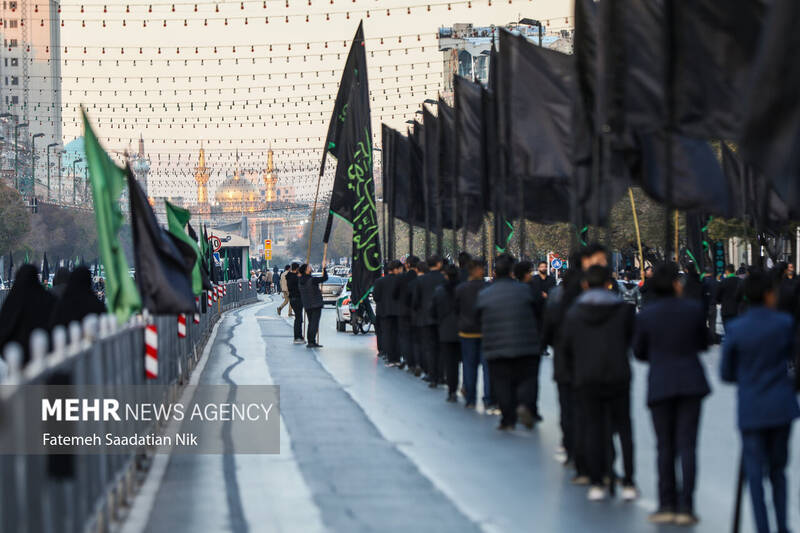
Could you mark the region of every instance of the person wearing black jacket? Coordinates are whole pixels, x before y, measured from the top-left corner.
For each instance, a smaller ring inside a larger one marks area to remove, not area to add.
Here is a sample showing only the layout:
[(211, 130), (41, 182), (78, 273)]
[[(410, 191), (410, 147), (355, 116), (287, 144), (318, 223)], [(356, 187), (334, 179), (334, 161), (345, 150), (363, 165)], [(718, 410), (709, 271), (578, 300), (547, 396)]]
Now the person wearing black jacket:
[(458, 387), (459, 364), (461, 360), (461, 352), (458, 334), (458, 319), (455, 309), (455, 291), (459, 283), (459, 269), (452, 265), (448, 265), (444, 270), (446, 281), (442, 284), (436, 287), (433, 297), (432, 308), (432, 313), (437, 324), (439, 349), (444, 365), (444, 373), (447, 381), (448, 391), (447, 402), (457, 402), (456, 392)]
[(397, 260), (392, 260), (387, 267), (388, 270), (380, 289), (378, 297), (373, 289), (373, 299), (381, 302), (383, 316), (380, 320), (381, 324), (383, 340), (383, 348), (386, 354), (387, 365), (395, 366), (400, 360), (400, 353), (398, 343), (398, 320), (399, 304), (397, 299), (392, 296), (395, 288), (403, 272), (403, 266), (401, 262)]
[(495, 260), (495, 281), (478, 294), (476, 308), (480, 314), (483, 352), (489, 364), (493, 395), (497, 398), (501, 412), (500, 430), (513, 430), (518, 420), (530, 430), (533, 426), (533, 400), (531, 396), (536, 360), (542, 351), (539, 333), (536, 327), (534, 297), (527, 286), (511, 278), (514, 260), (509, 254), (502, 254)]
[(481, 345), (482, 337), (480, 315), (477, 309), (476, 304), (479, 292), (487, 286), (483, 276), (485, 272), (483, 259), (474, 259), (468, 266), (468, 280), (458, 285), (455, 290), (454, 300), (458, 334), (460, 340), (463, 365), (462, 371), (466, 405), (467, 408), (474, 408), (477, 400), (477, 374), (479, 365), (483, 367), (484, 406), (487, 410), (494, 409), (493, 403), (490, 398), (490, 384), (488, 366), (482, 354)]
[(581, 410), (577, 408), (577, 397), (564, 361), (563, 345), (564, 341), (564, 331), (563, 324), (566, 313), (580, 294), (581, 273), (574, 268), (570, 268), (563, 274), (562, 283), (553, 289), (549, 295), (545, 309), (542, 336), (544, 345), (553, 347), (553, 379), (557, 386), (560, 414), (560, 426), (562, 433), (562, 444), (556, 455), (557, 459), (564, 464), (573, 463), (575, 470), (574, 482), (588, 478), (584, 449), (578, 445), (581, 441), (579, 431), (586, 424), (580, 416)]
[(544, 261), (540, 261), (537, 266), (537, 273), (535, 274), (530, 282), (537, 296), (543, 300), (547, 300), (550, 290), (556, 286), (555, 278), (547, 274), (547, 263)]
[(739, 310), (741, 297), (741, 279), (735, 275), (733, 264), (728, 264), (725, 269), (724, 277), (719, 283), (717, 288), (716, 303), (721, 305), (720, 313), (724, 326), (739, 314)]
[(429, 387), (434, 388), (445, 381), (444, 368), (446, 357), (440, 350), (436, 316), (434, 312), (433, 299), (436, 288), (446, 282), (441, 270), (444, 261), (437, 255), (432, 255), (427, 259), (428, 272), (417, 279), (415, 284), (414, 291), (415, 312), (417, 313), (422, 342), (422, 351), (429, 379)]
[(430, 381), (428, 362), (425, 356), (425, 335), (422, 315), (420, 311), (421, 307), (421, 303), (418, 296), (417, 287), (421, 279), (428, 271), (427, 263), (421, 259), (417, 265), (416, 271), (417, 276), (409, 282), (406, 296), (408, 303), (410, 314), (410, 320), (412, 336), (411, 342), (412, 358), (415, 362), (415, 374), (419, 368), (420, 374), (424, 374), (423, 381)]
[(299, 284), (299, 280), (298, 263), (291, 263), (290, 270), (285, 277), (288, 291), (290, 306), (294, 315), (294, 344), (300, 344), (304, 343), (303, 334), (303, 307)]
[(709, 345), (719, 343), (719, 337), (716, 332), (717, 313), (716, 298), (718, 283), (713, 275), (713, 271), (711, 267), (706, 267), (701, 280), (703, 288), (703, 298), (705, 307), (707, 323), (708, 339)]
[(322, 309), (324, 305), (323, 299), (320, 288), (320, 284), (324, 283), (328, 278), (327, 270), (323, 268), (323, 274), (320, 278), (312, 276), (313, 269), (311, 265), (303, 264), (300, 269), (302, 275), (299, 280), (299, 286), (303, 307), (308, 316), (308, 322), (306, 339), (308, 348), (321, 348), (322, 346), (317, 343), (317, 336)]
[(387, 300), (385, 297), (385, 288), (387, 284), (390, 273), (388, 264), (384, 264), (384, 275), (376, 280), (373, 285), (372, 297), (375, 304), (375, 330), (378, 353), (378, 357), (387, 357), (387, 350), (385, 340), (385, 335)]
[(603, 477), (612, 475), (613, 433), (618, 433), (621, 442), (624, 470), (622, 497), (633, 500), (637, 494), (634, 483), (633, 439), (630, 412), (630, 391), (631, 371), (628, 353), (633, 332), (635, 307), (626, 303), (609, 289), (613, 280), (607, 267), (593, 265), (585, 271), (582, 283), (584, 291), (567, 313), (564, 322), (563, 348), (565, 368), (580, 400), (586, 424), (583, 442), (586, 446), (586, 456), (591, 486), (588, 493), (589, 501), (604, 500)]
[[(707, 349), (706, 312), (699, 300), (689, 297), (680, 298), (682, 290), (677, 267), (673, 264), (666, 264), (659, 267), (653, 276), (654, 302), (638, 315), (633, 342), (633, 351), (636, 358), (649, 363), (647, 402), (650, 409), (657, 441), (657, 455), (659, 507), (648, 519), (654, 523), (674, 523), (678, 525), (691, 525), (697, 522), (694, 512), (693, 498), (696, 467), (696, 446), (702, 399), (711, 392), (698, 354)], [(675, 471), (678, 458), (681, 466), (681, 485), (679, 490), (676, 480)]]
[(405, 363), (415, 375), (420, 376), (421, 368), (417, 366), (414, 356), (413, 343), (413, 336), (411, 321), (410, 296), (409, 285), (417, 276), (418, 257), (412, 255), (406, 258), (405, 266), (406, 271), (398, 275), (398, 279), (394, 284), (392, 292), (392, 306), (397, 317), (398, 325), (398, 346), (399, 354), (405, 362), (401, 362), (399, 356), (395, 362), (390, 362), (388, 366), (396, 366), (401, 367)]

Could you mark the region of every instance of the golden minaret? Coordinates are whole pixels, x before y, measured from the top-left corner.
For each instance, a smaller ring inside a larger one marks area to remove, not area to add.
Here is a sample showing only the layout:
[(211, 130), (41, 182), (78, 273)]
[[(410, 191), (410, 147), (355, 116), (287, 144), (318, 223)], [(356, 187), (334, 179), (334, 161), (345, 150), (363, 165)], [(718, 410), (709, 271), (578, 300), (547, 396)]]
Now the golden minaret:
[(198, 188), (197, 192), (198, 196), (198, 204), (208, 204), (208, 194), (207, 185), (210, 177), (206, 166), (204, 149), (201, 144), (198, 165), (195, 174), (195, 178)]
[(277, 179), (274, 172), (273, 155), (273, 151), (270, 146), (268, 153), (268, 161), (267, 170), (263, 177), (265, 184), (265, 200), (269, 203), (276, 201), (276, 187)]

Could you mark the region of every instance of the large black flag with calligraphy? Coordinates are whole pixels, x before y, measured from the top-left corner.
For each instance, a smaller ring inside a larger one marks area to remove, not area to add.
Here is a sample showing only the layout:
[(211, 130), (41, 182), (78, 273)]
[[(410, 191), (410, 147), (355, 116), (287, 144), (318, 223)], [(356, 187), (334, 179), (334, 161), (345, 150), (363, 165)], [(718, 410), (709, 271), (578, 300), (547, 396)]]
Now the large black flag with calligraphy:
[(439, 136), (439, 197), (442, 204), (442, 223), (444, 228), (459, 229), (463, 220), (456, 216), (460, 211), (457, 207), (459, 203), (455, 186), (455, 123), (454, 110), (441, 97), (438, 102)]
[(441, 211), (439, 192), (439, 121), (430, 111), (427, 107), (423, 106), (424, 141), (423, 146), (423, 168), (424, 188), (427, 212), (427, 227), (431, 230), (438, 230), (440, 226), (439, 218)]
[(360, 22), (352, 43), (343, 71), (326, 138), (322, 163), (324, 169), (325, 155), (329, 153), (338, 158), (340, 154), (340, 146), (345, 125), (345, 118), (347, 113), (351, 92), (355, 86), (359, 70), (363, 67), (364, 71), (364, 80), (366, 73), (366, 53), (364, 43), (363, 22)]
[[(353, 226), (351, 300), (357, 306), (370, 294), (374, 282), (379, 276), (382, 265), (373, 171), (373, 153), (368, 81), (365, 54), (356, 54), (356, 60), (352, 66), (352, 83), (338, 146), (337, 165), (330, 205), (330, 213), (340, 217)], [(325, 234), (325, 243), (330, 235)]]

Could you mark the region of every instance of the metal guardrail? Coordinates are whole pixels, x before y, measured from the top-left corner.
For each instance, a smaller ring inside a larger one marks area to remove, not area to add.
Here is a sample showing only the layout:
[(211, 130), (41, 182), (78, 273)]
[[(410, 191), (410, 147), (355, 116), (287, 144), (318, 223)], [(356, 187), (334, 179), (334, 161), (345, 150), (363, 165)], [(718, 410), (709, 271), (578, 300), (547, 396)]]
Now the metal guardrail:
[[(8, 370), (0, 400), (0, 414), (6, 410), (1, 406), (25, 385), (62, 384), (64, 379), (77, 386), (86, 385), (122, 386), (154, 384), (169, 385), (171, 400), (177, 398), (182, 384), (186, 383), (221, 313), (230, 309), (258, 301), (255, 286), (250, 290), (247, 281), (226, 283), (228, 293), (201, 315), (199, 324), (194, 324), (191, 314), (187, 316), (186, 338), (177, 337), (177, 316), (156, 316), (149, 319), (158, 328), (158, 378), (145, 379), (144, 337), (145, 317), (138, 315), (120, 328), (112, 315), (88, 316), (80, 326), (76, 321), (67, 328), (59, 327), (52, 332), (53, 351), (46, 353), (47, 334), (42, 331), (35, 332), (31, 339), (31, 362), (24, 368), (19, 368), (20, 348), (15, 346), (5, 352)], [(107, 532), (118, 515), (120, 507), (129, 501), (136, 488), (137, 472), (148, 468), (148, 450), (144, 447), (133, 453), (122, 455), (80, 455), (74, 456), (0, 455), (0, 515), (3, 525), (1, 530), (23, 533), (58, 533)], [(11, 413), (16, 431), (25, 420), (26, 413)], [(142, 398), (142, 402), (159, 402), (165, 398)], [(153, 387), (151, 395), (164, 387)], [(31, 406), (31, 413), (39, 407)]]

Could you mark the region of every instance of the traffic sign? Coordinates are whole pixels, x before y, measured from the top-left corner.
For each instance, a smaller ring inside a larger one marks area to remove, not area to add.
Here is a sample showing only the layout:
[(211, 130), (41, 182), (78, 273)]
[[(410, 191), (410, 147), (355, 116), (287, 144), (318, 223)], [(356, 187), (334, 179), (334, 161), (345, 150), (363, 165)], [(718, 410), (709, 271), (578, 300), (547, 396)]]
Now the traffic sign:
[(215, 235), (211, 235), (209, 238), (209, 242), (212, 249), (212, 252), (216, 252), (220, 250), (222, 245), (222, 241), (219, 237)]
[(560, 259), (556, 258), (551, 261), (551, 268), (556, 270), (560, 270), (562, 266), (562, 262)]
[(266, 250), (265, 251), (265, 260), (271, 260), (272, 258), (272, 250), (270, 249)]

